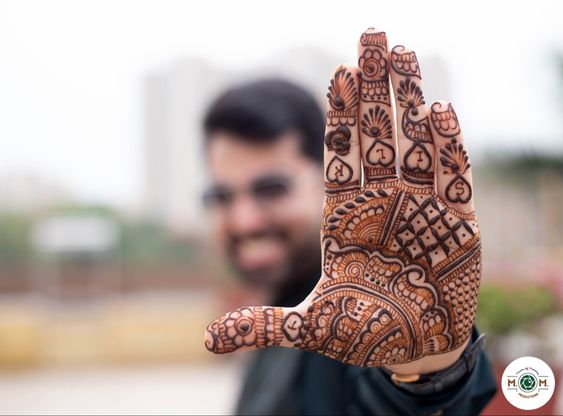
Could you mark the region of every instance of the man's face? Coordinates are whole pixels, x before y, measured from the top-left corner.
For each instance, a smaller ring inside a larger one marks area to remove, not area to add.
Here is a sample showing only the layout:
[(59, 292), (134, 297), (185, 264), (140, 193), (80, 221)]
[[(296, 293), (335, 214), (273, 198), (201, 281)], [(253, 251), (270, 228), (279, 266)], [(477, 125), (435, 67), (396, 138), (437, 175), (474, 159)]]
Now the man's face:
[(322, 200), (322, 171), (320, 166), (301, 153), (299, 138), (294, 133), (288, 133), (272, 143), (258, 144), (235, 137), (230, 133), (214, 133), (208, 151), (208, 160), (212, 186), (209, 201), (209, 210), (212, 217), (216, 237), (233, 265), (242, 277), (257, 285), (272, 289), (291, 284), (293, 279), (302, 278), (302, 274), (319, 261), (319, 234)]

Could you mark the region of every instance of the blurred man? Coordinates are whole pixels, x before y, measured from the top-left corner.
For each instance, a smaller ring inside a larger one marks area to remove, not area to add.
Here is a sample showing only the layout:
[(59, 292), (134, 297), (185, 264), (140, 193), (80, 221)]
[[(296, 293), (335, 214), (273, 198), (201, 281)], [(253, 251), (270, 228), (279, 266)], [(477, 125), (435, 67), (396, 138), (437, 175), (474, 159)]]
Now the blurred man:
[(208, 161), (214, 185), (205, 193), (205, 201), (211, 212), (218, 237), (240, 277), (270, 292), (277, 303), (290, 305), (301, 300), (303, 292), (314, 286), (320, 265), (319, 228), (322, 204), (322, 154), (323, 116), (313, 98), (301, 88), (282, 80), (266, 80), (234, 88), (225, 93), (212, 105), (205, 119)]
[[(478, 414), (496, 392), (495, 382), (475, 329), (468, 340), (461, 338), (456, 350), (417, 360), (419, 373), (412, 380), (399, 375), (410, 371), (409, 363), (392, 366), (392, 360), (357, 363), (355, 367), (342, 362), (356, 363), (323, 346), (311, 347), (311, 330), (322, 323), (322, 314), (313, 303), (299, 313), (289, 307), (307, 304), (313, 297), (309, 295), (319, 281), (319, 274), (323, 265), (319, 243), (319, 227), (322, 221), (323, 230), (336, 230), (328, 225), (334, 216), (322, 219), (323, 187), (331, 199), (325, 203), (325, 210), (330, 210), (330, 203), (346, 195), (357, 195), (353, 178), (356, 162), (346, 162), (351, 149), (359, 150), (360, 146), (350, 140), (350, 129), (341, 127), (342, 119), (349, 126), (361, 125), (346, 117), (346, 100), (358, 104), (351, 94), (344, 91), (354, 69), (338, 68), (331, 83), (328, 134), (324, 137), (324, 116), (312, 97), (301, 88), (286, 81), (275, 79), (253, 82), (227, 90), (211, 106), (204, 120), (207, 149), (207, 158), (212, 184), (204, 198), (213, 218), (217, 237), (241, 278), (268, 291), (271, 304), (288, 308), (261, 308), (235, 311), (211, 325), (206, 336), (206, 345), (214, 352), (228, 352), (247, 347), (281, 345), (318, 351), (337, 360), (300, 349), (273, 348), (257, 350), (247, 374), (237, 408), (237, 414)], [(387, 198), (390, 186), (396, 186), (394, 152), (392, 162), (364, 172), (367, 177), (371, 174), (387, 188), (378, 187), (380, 198)], [(434, 175), (432, 170), (420, 168), (421, 152), (416, 154), (413, 172), (401, 165), (404, 178), (419, 181)], [(338, 164), (331, 173), (333, 161), (323, 170), (323, 149), (337, 153)], [(370, 118), (361, 123), (372, 137), (383, 134), (385, 125), (369, 126)], [(344, 313), (353, 316), (364, 304), (353, 299), (343, 307)], [(456, 204), (462, 201), (467, 190), (460, 173), (457, 179)], [(361, 76), (368, 76), (378, 63), (370, 51), (370, 63), (363, 66), (360, 57)], [(388, 148), (380, 137), (381, 148), (365, 157), (369, 165), (378, 154), (384, 160)], [(368, 190), (342, 207), (350, 208), (376, 195)], [(424, 345), (439, 349), (446, 337), (434, 336)], [(406, 102), (413, 115), (418, 116), (417, 102)], [(325, 253), (334, 248), (334, 238), (330, 237), (325, 245)], [(257, 321), (268, 319), (272, 320), (260, 329)], [(341, 320), (332, 327), (338, 332), (345, 321)], [(382, 108), (374, 105), (368, 114), (373, 115)], [(419, 70), (406, 62), (401, 68)], [(324, 290), (322, 285), (314, 289), (317, 296)], [(336, 208), (337, 215), (344, 215), (345, 208)], [(304, 320), (317, 315), (315, 323)], [(380, 33), (366, 32), (370, 36)]]

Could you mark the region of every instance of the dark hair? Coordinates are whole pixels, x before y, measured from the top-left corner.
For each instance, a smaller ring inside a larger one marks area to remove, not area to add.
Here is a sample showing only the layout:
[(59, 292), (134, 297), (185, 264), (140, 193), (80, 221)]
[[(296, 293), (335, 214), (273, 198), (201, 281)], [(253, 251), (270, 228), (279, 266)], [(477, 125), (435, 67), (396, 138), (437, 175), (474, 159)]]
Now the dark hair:
[(219, 131), (224, 131), (235, 134), (243, 140), (264, 143), (275, 141), (284, 133), (290, 131), (296, 131), (300, 136), (302, 153), (317, 162), (322, 163), (323, 153), (324, 120), (322, 111), (312, 95), (301, 87), (282, 79), (265, 79), (251, 82), (231, 88), (219, 96), (210, 106), (204, 118), (204, 130), (207, 147), (212, 139), (212, 133)]

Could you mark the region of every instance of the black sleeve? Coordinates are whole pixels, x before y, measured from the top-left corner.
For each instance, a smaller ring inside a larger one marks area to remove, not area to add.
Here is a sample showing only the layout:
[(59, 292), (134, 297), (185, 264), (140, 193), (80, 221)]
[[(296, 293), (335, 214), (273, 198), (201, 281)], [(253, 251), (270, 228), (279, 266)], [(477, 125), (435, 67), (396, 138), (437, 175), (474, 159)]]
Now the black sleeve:
[(397, 414), (405, 415), (454, 414), (479, 414), (495, 394), (497, 390), (496, 381), (489, 360), (482, 350), (476, 360), (473, 370), (462, 378), (454, 386), (439, 393), (427, 395), (418, 395), (407, 391), (395, 385), (390, 379), (389, 375), (377, 368), (352, 371), (350, 375), (352, 390), (349, 394), (350, 400), (347, 414), (356, 415)]

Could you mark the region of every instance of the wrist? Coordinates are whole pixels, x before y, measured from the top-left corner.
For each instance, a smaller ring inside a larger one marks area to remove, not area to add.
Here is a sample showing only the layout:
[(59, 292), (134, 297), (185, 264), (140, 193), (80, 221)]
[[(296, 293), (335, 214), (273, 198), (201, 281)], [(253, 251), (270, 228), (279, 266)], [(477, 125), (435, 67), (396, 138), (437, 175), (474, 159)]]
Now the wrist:
[(404, 374), (392, 372), (387, 367), (382, 370), (389, 375), (392, 382), (397, 386), (413, 394), (422, 395), (435, 394), (453, 388), (473, 370), (476, 361), (481, 352), (485, 335), (478, 336), (474, 328), (474, 334), (469, 344), (463, 351), (460, 357), (451, 365), (443, 369), (428, 373), (418, 373)]
[(422, 375), (437, 372), (447, 368), (454, 364), (459, 359), (466, 348), (469, 341), (469, 338), (461, 346), (454, 350), (441, 354), (428, 356), (403, 364), (394, 364), (382, 366), (387, 370), (392, 373), (402, 376), (418, 375)]

